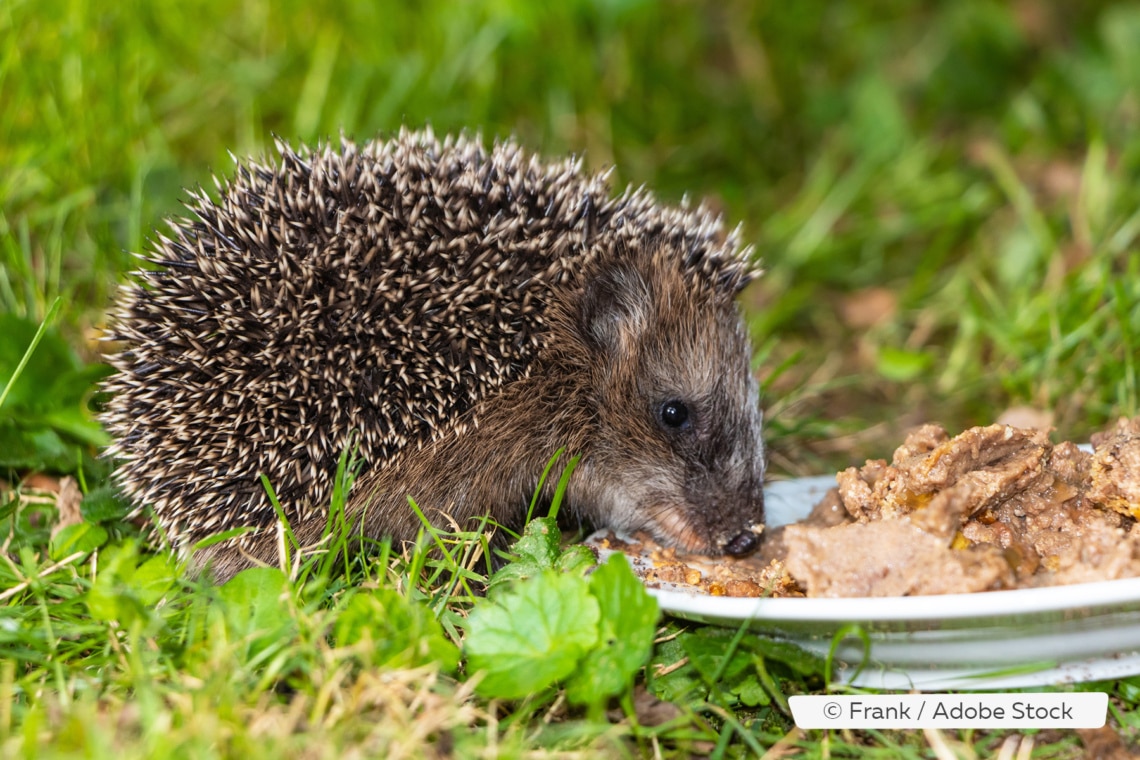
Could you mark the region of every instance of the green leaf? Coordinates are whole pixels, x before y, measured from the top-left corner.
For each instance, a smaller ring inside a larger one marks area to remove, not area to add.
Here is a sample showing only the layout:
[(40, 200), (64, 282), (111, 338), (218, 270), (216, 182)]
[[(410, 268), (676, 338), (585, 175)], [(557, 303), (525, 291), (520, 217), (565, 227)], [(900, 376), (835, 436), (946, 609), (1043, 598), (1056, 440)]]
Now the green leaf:
[(1117, 688), (1120, 696), (1126, 701), (1134, 705), (1140, 704), (1140, 678), (1134, 676), (1130, 678), (1120, 680), (1117, 684)]
[(763, 686), (759, 677), (755, 674), (749, 674), (733, 687), (732, 692), (740, 699), (741, 703), (749, 707), (766, 706), (771, 703), (771, 698)]
[(134, 600), (119, 592), (124, 579), (133, 575), (138, 563), (137, 549), (132, 541), (124, 544), (113, 546), (100, 554), (98, 565), (99, 570), (96, 581), (88, 591), (85, 600), (92, 618), (106, 622), (121, 621), (124, 625), (133, 617), (138, 616)]
[(365, 665), (397, 668), (411, 668), (434, 662), (445, 672), (454, 672), (458, 664), (459, 653), (454, 644), (445, 637), (441, 626), (426, 606), (408, 600), (391, 588), (381, 588), (368, 591), (361, 591), (352, 596), (338, 616), (334, 628), (335, 640), (338, 646), (354, 646), (363, 641), (369, 644)]
[(160, 554), (151, 557), (141, 564), (136, 570), (130, 580), (129, 589), (146, 607), (153, 608), (166, 595), (179, 579), (179, 575), (177, 565), (169, 554)]
[(525, 527), (523, 534), (510, 548), (510, 553), (517, 558), (496, 572), (489, 583), (491, 589), (508, 581), (534, 577), (545, 571), (555, 568), (561, 555), (561, 532), (554, 518), (545, 517), (530, 520)]
[(560, 555), (561, 532), (553, 518), (546, 517), (531, 520), (525, 527), (523, 535), (512, 547), (512, 552), (520, 557), (523, 563), (529, 563), (543, 570), (553, 569)]
[(177, 568), (169, 555), (156, 555), (140, 563), (136, 545), (132, 541), (112, 546), (100, 553), (97, 580), (87, 593), (86, 602), (92, 617), (105, 622), (114, 622), (123, 627), (128, 627), (138, 620), (152, 628), (162, 622), (155, 611), (158, 602), (169, 592), (178, 579)]
[[(662, 642), (655, 647), (647, 672), (647, 689), (662, 701), (682, 703), (707, 692), (707, 687), (684, 649), (681, 638), (689, 634), (683, 634)], [(665, 675), (654, 675), (663, 670)]]
[[(823, 674), (825, 665), (823, 658), (790, 642), (748, 633), (738, 641), (737, 650), (758, 655), (769, 661), (781, 663), (801, 675)], [(685, 642), (686, 651), (697, 657), (696, 662), (703, 674), (714, 675), (719, 662), (711, 659), (721, 655), (727, 650), (736, 633), (730, 629), (705, 626), (696, 632), (683, 634), (680, 638)], [(734, 654), (733, 662), (721, 677), (726, 678), (743, 668), (744, 661), (737, 663)]]
[(751, 635), (745, 638), (744, 644), (749, 649), (761, 655), (767, 660), (780, 662), (801, 675), (823, 675), (825, 668), (825, 659), (810, 651), (790, 642), (761, 636)]
[(43, 422), (55, 430), (81, 443), (96, 447), (105, 447), (111, 443), (111, 439), (99, 423), (95, 422), (80, 405), (61, 409), (42, 415)]
[(60, 530), (51, 540), (50, 556), (54, 560), (58, 561), (76, 552), (91, 552), (103, 545), (108, 540), (108, 532), (100, 526), (86, 522), (81, 522), (76, 524), (69, 525)]
[(680, 635), (682, 647), (701, 676), (710, 686), (731, 683), (752, 666), (752, 656), (744, 646), (739, 645), (730, 652), (730, 645), (733, 632), (726, 629), (709, 631), (702, 628), (698, 633)]
[(109, 482), (93, 489), (85, 495), (81, 503), (81, 512), (85, 521), (93, 523), (107, 522), (124, 519), (131, 510), (131, 506), (118, 495), (114, 487)]
[(296, 623), (287, 602), (290, 584), (281, 569), (270, 567), (257, 567), (241, 571), (219, 589), (217, 601), (209, 610), (211, 636), (238, 645), (237, 654), (243, 660), (248, 662), (274, 647), (282, 646), (293, 640), (296, 634)]
[(256, 567), (241, 571), (219, 589), (219, 602), (223, 611), (227, 628), (234, 637), (254, 636), (281, 627), (282, 619), (289, 617), (284, 598), (288, 583), (286, 576), (280, 569), (271, 567)]
[(561, 555), (556, 563), (556, 569), (561, 572), (583, 574), (597, 564), (597, 556), (586, 546), (579, 544), (575, 544), (568, 547)]
[(700, 699), (707, 688), (736, 696), (744, 704), (751, 707), (770, 704), (774, 699), (783, 709), (785, 701), (779, 681), (794, 672), (800, 676), (822, 674), (825, 664), (823, 659), (791, 643), (749, 633), (711, 626), (680, 634), (674, 642), (666, 642), (674, 649), (666, 659), (661, 659), (665, 645), (660, 646), (654, 662), (660, 666), (668, 666), (687, 656), (690, 663), (667, 676), (650, 681), (650, 689), (661, 698), (676, 702), (692, 698)]
[(599, 607), (584, 578), (547, 571), (476, 607), (468, 619), (465, 647), (468, 673), (484, 672), (485, 676), (479, 683), (478, 691), (486, 696), (516, 699), (535, 693), (570, 675), (582, 657), (598, 640)]
[(75, 447), (67, 445), (56, 432), (44, 427), (26, 429), (9, 420), (0, 420), (0, 468), (10, 468), (18, 470), (38, 470), (58, 472), (69, 472), (74, 470), (77, 463), (78, 453)]
[(600, 614), (598, 644), (586, 656), (567, 686), (567, 697), (575, 704), (600, 703), (625, 691), (636, 673), (646, 662), (651, 652), (659, 613), (657, 602), (632, 572), (624, 555), (614, 554), (589, 577), (590, 592), (598, 602)]

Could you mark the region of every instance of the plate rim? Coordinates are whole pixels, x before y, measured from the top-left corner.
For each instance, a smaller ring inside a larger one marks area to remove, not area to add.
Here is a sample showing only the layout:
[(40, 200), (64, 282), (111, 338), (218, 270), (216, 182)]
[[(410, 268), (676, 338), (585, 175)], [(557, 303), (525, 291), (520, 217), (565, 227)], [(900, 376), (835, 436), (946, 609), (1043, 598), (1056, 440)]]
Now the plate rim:
[(664, 611), (685, 614), (713, 616), (738, 620), (760, 620), (776, 622), (887, 623), (923, 623), (990, 619), (1006, 621), (1012, 617), (1104, 609), (1122, 611), (1131, 606), (1140, 607), (1140, 577), (1059, 586), (953, 594), (912, 596), (864, 597), (768, 598), (721, 597), (668, 589), (647, 587)]

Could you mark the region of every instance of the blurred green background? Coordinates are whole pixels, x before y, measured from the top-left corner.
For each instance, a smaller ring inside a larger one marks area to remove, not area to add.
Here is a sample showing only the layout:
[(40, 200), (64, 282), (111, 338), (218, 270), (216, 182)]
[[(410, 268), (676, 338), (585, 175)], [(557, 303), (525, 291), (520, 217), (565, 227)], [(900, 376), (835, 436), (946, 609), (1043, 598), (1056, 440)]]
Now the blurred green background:
[[(114, 289), (164, 215), (180, 213), (184, 189), (232, 171), (231, 157), (267, 153), (276, 134), (292, 143), (386, 135), (404, 125), (512, 136), (545, 155), (581, 152), (590, 167), (616, 166), (614, 185), (647, 184), (663, 198), (706, 197), (755, 244), (769, 271), (746, 295), (778, 472), (805, 473), (888, 453), (905, 426), (935, 418), (953, 429), (989, 422), (1010, 406), (1027, 405), (1048, 414), (1062, 435), (1085, 436), (1104, 420), (1137, 411), (1137, 355), (1140, 309), (1140, 4), (1093, 2), (794, 2), (595, 0), (395, 3), (276, 0), (141, 2), (5, 0), (0, 7), (0, 305), (11, 321), (0, 356), (17, 358), (51, 301), (63, 296), (56, 332), (87, 362), (98, 359), (96, 338)], [(9, 405), (1, 410), (29, 431), (35, 411)], [(92, 373), (65, 369), (89, 385)]]

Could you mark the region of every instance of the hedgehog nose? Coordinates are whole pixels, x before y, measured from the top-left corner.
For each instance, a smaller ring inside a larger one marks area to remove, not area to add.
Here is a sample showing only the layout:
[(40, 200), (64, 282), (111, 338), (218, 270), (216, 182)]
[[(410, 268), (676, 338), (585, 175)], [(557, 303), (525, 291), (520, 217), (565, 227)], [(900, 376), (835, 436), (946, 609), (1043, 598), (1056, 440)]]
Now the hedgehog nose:
[(727, 542), (723, 548), (725, 554), (735, 557), (740, 557), (748, 554), (755, 550), (759, 545), (759, 538), (757, 534), (750, 530), (745, 530), (738, 534)]

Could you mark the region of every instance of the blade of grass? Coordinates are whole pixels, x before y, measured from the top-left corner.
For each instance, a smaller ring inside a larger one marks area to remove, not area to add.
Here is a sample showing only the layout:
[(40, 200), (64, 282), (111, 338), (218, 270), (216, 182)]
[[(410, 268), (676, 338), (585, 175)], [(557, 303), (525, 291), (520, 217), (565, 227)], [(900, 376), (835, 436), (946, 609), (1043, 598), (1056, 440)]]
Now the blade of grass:
[(62, 298), (57, 296), (49, 308), (21, 359), (0, 395), (0, 408), (2, 408), (11, 389), (23, 371), (50, 324), (58, 312)]

